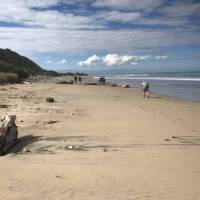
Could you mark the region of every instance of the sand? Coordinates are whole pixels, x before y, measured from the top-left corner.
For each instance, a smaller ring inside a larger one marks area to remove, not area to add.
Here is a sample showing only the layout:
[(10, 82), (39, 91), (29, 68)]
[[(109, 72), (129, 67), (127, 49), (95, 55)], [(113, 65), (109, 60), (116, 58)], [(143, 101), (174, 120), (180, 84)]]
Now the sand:
[[(0, 199), (7, 200), (40, 200), (64, 200), (68, 199), (79, 200), (157, 200), (200, 200), (200, 103), (188, 101), (152, 94), (150, 99), (144, 99), (140, 90), (133, 88), (124, 88), (103, 86), (77, 85), (62, 85), (48, 81), (44, 83), (22, 84), (0, 86), (0, 104), (6, 104), (9, 108), (0, 108), (0, 117), (7, 113), (16, 114), (19, 133), (19, 139), (16, 145), (4, 156), (0, 157)], [(54, 103), (45, 102), (46, 97), (56, 98)]]

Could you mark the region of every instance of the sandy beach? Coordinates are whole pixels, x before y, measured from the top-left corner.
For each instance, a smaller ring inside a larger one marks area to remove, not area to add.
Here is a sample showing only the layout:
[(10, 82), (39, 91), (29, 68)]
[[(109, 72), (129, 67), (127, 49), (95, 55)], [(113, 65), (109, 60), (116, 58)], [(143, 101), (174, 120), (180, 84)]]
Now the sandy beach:
[[(152, 94), (150, 99), (143, 98), (140, 90), (135, 88), (125, 88), (105, 86), (56, 84), (48, 81), (44, 83), (22, 84), (0, 86), (0, 104), (7, 105), (7, 108), (0, 108), (0, 117), (8, 113), (16, 115), (19, 137), (17, 144), (4, 156), (0, 157), (0, 198), (4, 200), (40, 200), (64, 200), (68, 199), (79, 200), (194, 200), (200, 200), (200, 127), (199, 123), (200, 115), (200, 103)], [(55, 103), (49, 103), (45, 101), (45, 97), (54, 97)]]

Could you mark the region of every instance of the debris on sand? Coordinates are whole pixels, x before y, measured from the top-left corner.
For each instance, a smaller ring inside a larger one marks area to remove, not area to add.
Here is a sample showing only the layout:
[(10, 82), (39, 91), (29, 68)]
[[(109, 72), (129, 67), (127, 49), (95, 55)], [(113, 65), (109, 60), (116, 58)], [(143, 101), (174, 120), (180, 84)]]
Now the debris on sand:
[(76, 150), (78, 151), (85, 150), (79, 146), (71, 145), (69, 145), (65, 147), (65, 150)]
[(24, 81), (23, 84), (30, 84), (32, 83), (28, 81)]
[(10, 89), (14, 90), (18, 90), (17, 89), (16, 87), (10, 87)]
[(108, 151), (105, 147), (103, 150), (103, 152), (107, 152)]
[(0, 108), (8, 108), (8, 105), (2, 104), (0, 104)]
[(27, 100), (28, 98), (28, 96), (26, 95), (22, 96), (19, 97), (19, 98)]
[(71, 112), (70, 115), (71, 116), (73, 116), (75, 114)]
[(24, 147), (22, 151), (23, 153), (27, 153), (31, 152), (29, 149), (25, 148)]
[(46, 100), (46, 102), (55, 102), (54, 98), (51, 97), (47, 97)]
[(46, 120), (46, 123), (51, 124), (57, 123), (59, 121), (55, 120)]
[(15, 123), (16, 117), (15, 115), (10, 115), (6, 116), (1, 119), (2, 123), (2, 125), (0, 129), (0, 155), (2, 155), (11, 147), (15, 144), (17, 140), (18, 132), (17, 127)]
[(107, 83), (108, 86), (113, 87), (118, 87), (118, 85), (114, 83)]
[(74, 84), (74, 81), (72, 80), (68, 81), (58, 81), (57, 84)]
[(93, 82), (88, 82), (86, 83), (82, 84), (84, 85), (99, 85), (97, 83)]
[(5, 88), (1, 88), (0, 90), (3, 91), (7, 91), (7, 89)]
[(130, 85), (126, 84), (120, 86), (123, 88), (130, 88)]
[(66, 147), (66, 149), (71, 150), (76, 149), (76, 147), (72, 145), (70, 145)]

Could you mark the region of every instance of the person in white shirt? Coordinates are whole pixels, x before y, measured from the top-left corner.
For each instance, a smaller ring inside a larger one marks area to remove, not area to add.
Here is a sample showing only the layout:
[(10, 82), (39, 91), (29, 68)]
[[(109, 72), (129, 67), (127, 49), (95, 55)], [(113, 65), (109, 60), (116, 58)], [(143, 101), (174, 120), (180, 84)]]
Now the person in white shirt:
[(143, 88), (143, 96), (144, 98), (147, 97), (149, 98), (149, 90), (150, 86), (148, 80), (147, 82), (146, 80), (142, 82)]

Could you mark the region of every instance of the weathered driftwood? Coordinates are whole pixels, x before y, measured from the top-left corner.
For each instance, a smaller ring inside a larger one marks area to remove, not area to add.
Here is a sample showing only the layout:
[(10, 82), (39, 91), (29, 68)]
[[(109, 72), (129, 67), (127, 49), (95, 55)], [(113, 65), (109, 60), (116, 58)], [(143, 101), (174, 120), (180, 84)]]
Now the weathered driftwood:
[(17, 127), (15, 123), (16, 117), (15, 115), (8, 115), (1, 119), (2, 123), (2, 125), (0, 129), (0, 155), (2, 155), (13, 145), (14, 145), (17, 139), (18, 134)]
[(72, 80), (68, 81), (58, 81), (57, 84), (74, 84), (74, 81)]
[(126, 84), (120, 86), (123, 88), (130, 88), (130, 85)]
[(51, 97), (47, 97), (46, 100), (46, 102), (55, 102), (54, 98)]

